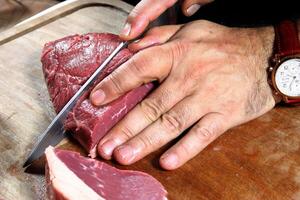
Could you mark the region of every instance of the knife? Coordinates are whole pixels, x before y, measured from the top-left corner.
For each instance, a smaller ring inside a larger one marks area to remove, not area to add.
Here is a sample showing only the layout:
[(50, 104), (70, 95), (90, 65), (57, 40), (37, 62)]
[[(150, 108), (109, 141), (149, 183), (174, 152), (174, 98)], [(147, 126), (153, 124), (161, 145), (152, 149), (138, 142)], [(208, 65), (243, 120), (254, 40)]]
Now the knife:
[(23, 169), (24, 168), (30, 165), (33, 161), (37, 159), (44, 154), (45, 149), (50, 145), (54, 146), (60, 142), (65, 136), (66, 138), (66, 133), (64, 129), (64, 122), (68, 114), (76, 104), (78, 100), (93, 84), (99, 75), (116, 55), (125, 47), (130, 43), (126, 41), (120, 43), (112, 53), (105, 60), (96, 70), (92, 75), (81, 87), (75, 94), (62, 109), (39, 138), (38, 139), (33, 148), (27, 159), (23, 165)]

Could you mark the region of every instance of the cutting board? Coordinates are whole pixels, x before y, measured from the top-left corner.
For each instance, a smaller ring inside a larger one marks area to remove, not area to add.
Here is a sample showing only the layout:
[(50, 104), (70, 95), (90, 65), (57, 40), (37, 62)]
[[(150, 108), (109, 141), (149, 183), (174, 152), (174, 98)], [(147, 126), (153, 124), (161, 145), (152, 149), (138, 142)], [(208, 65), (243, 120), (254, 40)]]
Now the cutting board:
[[(77, 33), (98, 32), (106, 32), (119, 33), (128, 13), (132, 7), (123, 2), (115, 0), (72, 0), (57, 5), (21, 23), (0, 35), (0, 164), (0, 199), (10, 200), (45, 199), (44, 175), (24, 173), (21, 167), (38, 136), (48, 125), (55, 115), (48, 95), (41, 68), (40, 57), (44, 43), (69, 35)], [(158, 167), (158, 159), (165, 147), (130, 166), (121, 166), (115, 163), (109, 163), (123, 169), (130, 169), (144, 171), (154, 176), (165, 186), (169, 193), (169, 199), (180, 200), (190, 199), (194, 200), (203, 199), (219, 200), (224, 199), (244, 199), (251, 200), (262, 199), (266, 200), (287, 199), (300, 199), (300, 107), (278, 107), (257, 119), (226, 132), (197, 156), (179, 169), (172, 171), (165, 171)], [(59, 146), (83, 152), (79, 145), (74, 141), (66, 139)]]
[(57, 0), (27, 0), (17, 1), (0, 0), (0, 32), (1, 32), (11, 27), (17, 23), (39, 12), (56, 4), (57, 4)]

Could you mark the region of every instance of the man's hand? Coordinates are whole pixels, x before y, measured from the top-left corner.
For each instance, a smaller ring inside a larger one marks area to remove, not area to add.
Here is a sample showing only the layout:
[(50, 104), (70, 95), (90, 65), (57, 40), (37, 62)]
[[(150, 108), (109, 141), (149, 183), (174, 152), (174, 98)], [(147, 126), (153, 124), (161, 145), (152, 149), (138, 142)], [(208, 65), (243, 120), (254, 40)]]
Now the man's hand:
[[(166, 10), (175, 4), (179, 0), (141, 0), (130, 13), (128, 17), (125, 25), (123, 30), (120, 35), (121, 38), (125, 40), (131, 40), (137, 37), (144, 32), (149, 23), (153, 21), (158, 17)], [(197, 12), (201, 6), (211, 2), (214, 0), (184, 0), (181, 7), (183, 12), (186, 16), (190, 16)]]
[(131, 164), (149, 154), (180, 135), (185, 130), (192, 126), (190, 131), (180, 139), (177, 143), (161, 156), (160, 163), (163, 168), (171, 170), (177, 168), (195, 156), (209, 144), (227, 130), (239, 124), (244, 123), (265, 113), (274, 107), (275, 103), (271, 90), (267, 82), (266, 69), (268, 65), (268, 59), (271, 55), (274, 35), (273, 27), (269, 27), (253, 29), (239, 28), (229, 28), (206, 21), (196, 21), (183, 26), (158, 27), (152, 30), (140, 41), (129, 47), (136, 50), (144, 48), (154, 42), (160, 44), (140, 51), (101, 82), (93, 91), (91, 99), (94, 104), (99, 105), (109, 102), (130, 90), (148, 82), (156, 80), (160, 81), (160, 86), (130, 112), (101, 140), (98, 146), (98, 152), (103, 158), (110, 159), (113, 155), (117, 161), (123, 164)]

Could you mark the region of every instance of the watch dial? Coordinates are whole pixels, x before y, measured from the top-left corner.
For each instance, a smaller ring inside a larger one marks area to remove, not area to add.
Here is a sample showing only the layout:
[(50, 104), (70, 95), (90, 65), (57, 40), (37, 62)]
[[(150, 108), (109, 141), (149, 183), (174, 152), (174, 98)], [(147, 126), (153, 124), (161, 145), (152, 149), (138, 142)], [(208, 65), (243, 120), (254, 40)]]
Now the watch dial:
[(290, 59), (288, 60), (283, 62), (278, 68), (275, 74), (275, 79), (276, 85), (280, 92), (287, 96), (296, 97), (300, 96), (300, 59)]

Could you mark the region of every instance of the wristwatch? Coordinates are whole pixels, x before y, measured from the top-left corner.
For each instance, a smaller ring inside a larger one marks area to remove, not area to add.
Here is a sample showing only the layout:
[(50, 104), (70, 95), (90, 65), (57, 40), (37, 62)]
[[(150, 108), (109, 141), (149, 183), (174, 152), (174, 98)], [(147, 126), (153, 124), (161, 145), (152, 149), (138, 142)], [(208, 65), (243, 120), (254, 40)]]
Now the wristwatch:
[(296, 104), (300, 103), (300, 42), (299, 42), (297, 26), (296, 22), (288, 20), (285, 20), (274, 26), (275, 30), (275, 35), (274, 50), (268, 70), (268, 80), (273, 92), (276, 102), (283, 102), (287, 104)]

